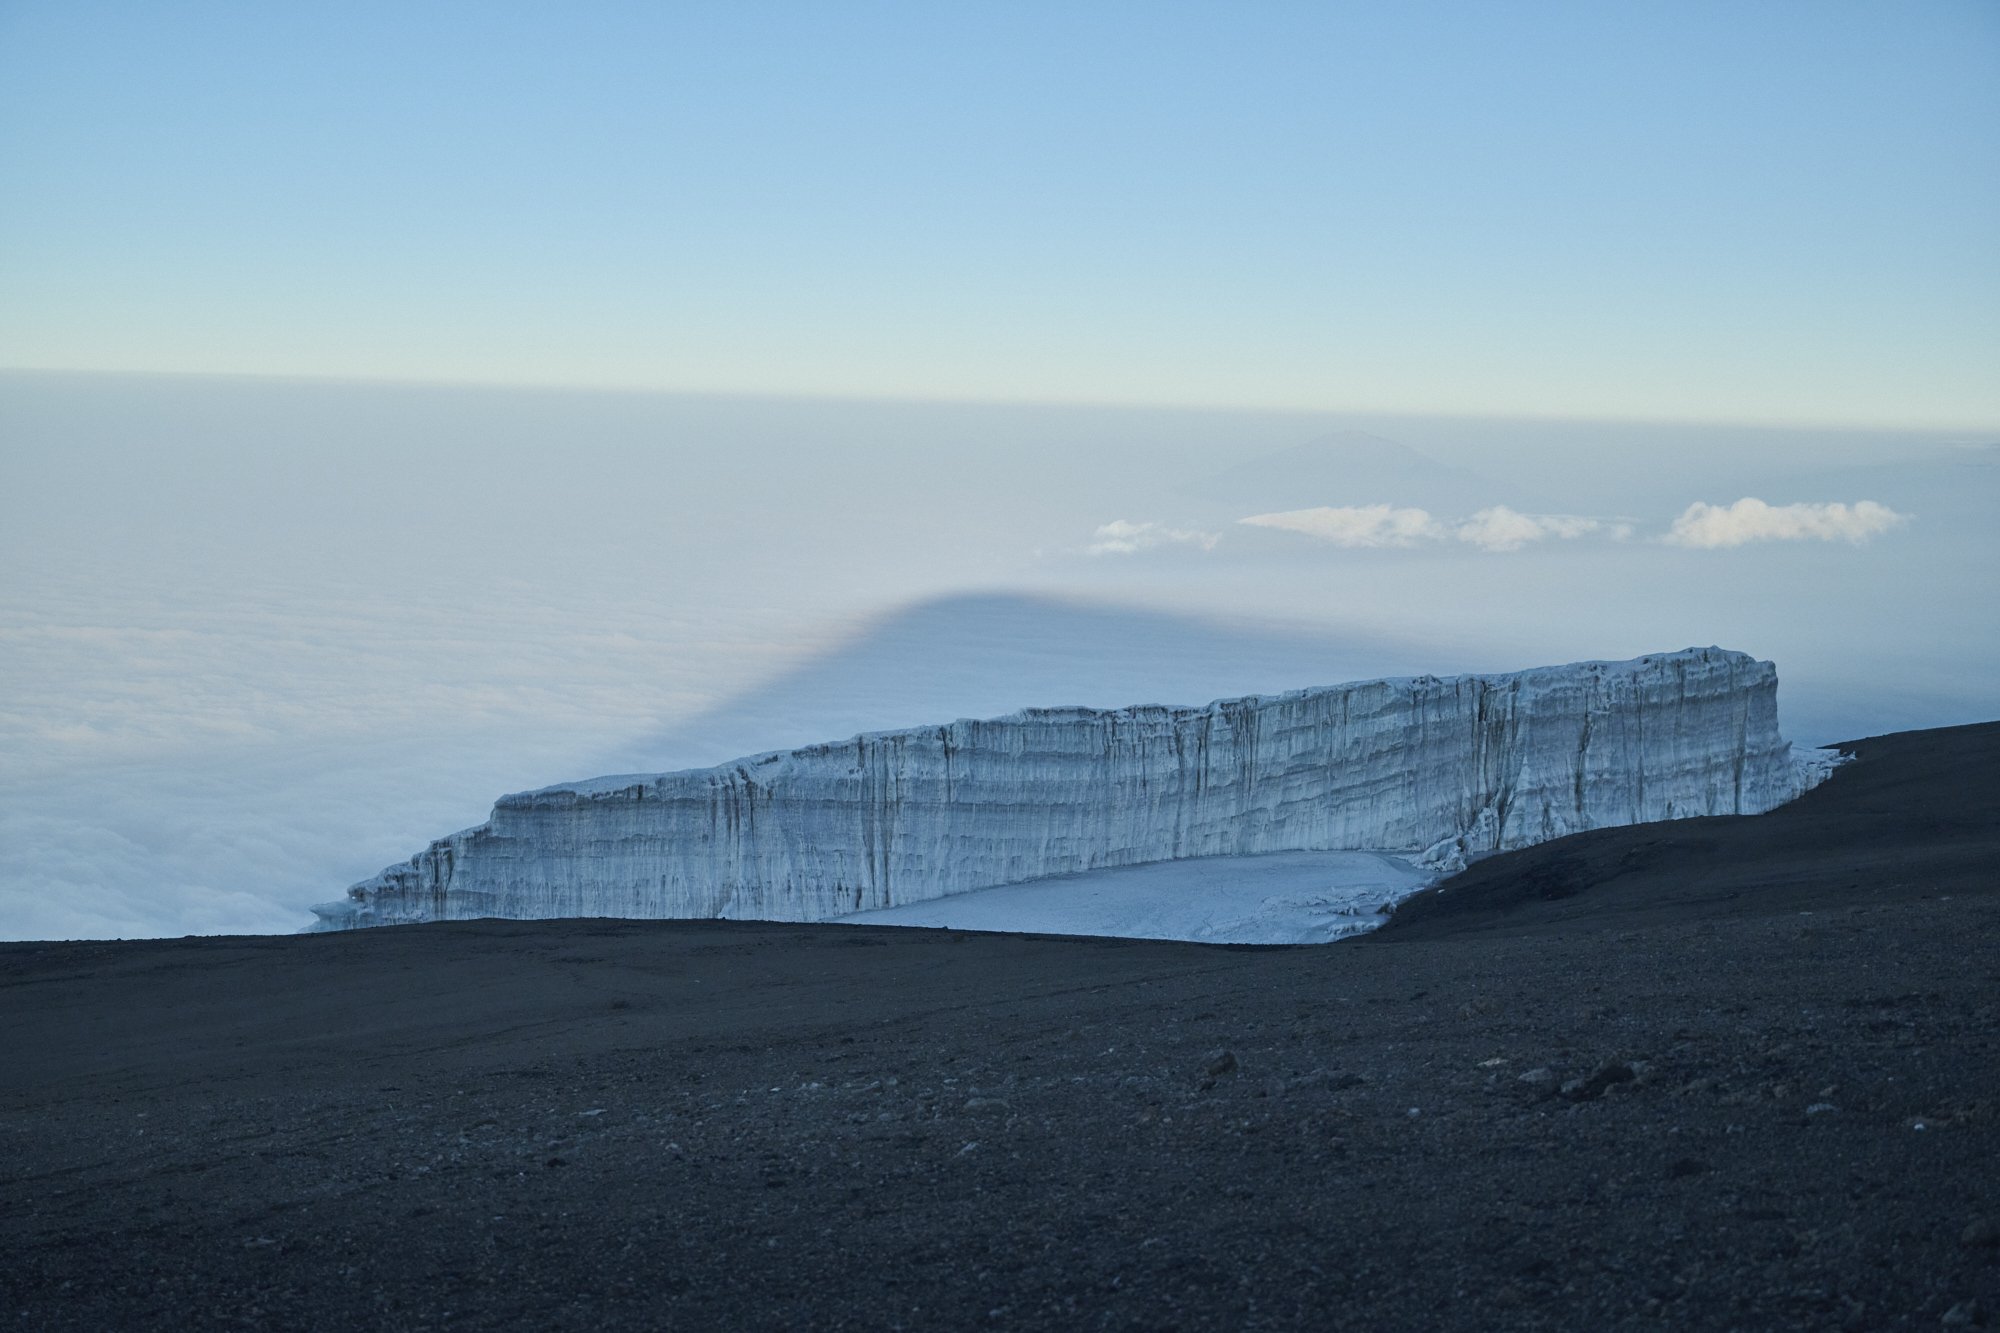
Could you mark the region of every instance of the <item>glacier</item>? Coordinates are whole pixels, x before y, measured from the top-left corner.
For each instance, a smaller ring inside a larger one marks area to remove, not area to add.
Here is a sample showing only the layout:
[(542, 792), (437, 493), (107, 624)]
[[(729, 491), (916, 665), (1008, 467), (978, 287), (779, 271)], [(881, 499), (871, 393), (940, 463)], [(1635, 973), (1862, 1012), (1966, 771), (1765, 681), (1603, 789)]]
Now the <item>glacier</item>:
[(869, 734), (689, 771), (592, 779), (501, 797), (487, 823), (444, 838), (314, 910), (316, 931), (477, 917), (719, 918), (820, 921), (1062, 875), (1194, 858), (1371, 849), (1400, 851), (1433, 870), (1586, 829), (1704, 815), (1760, 813), (1788, 800), (1826, 774), (1823, 756), (1795, 755), (1778, 731), (1776, 666), (1740, 652), (1713, 647), (1499, 674), (1383, 679), (1222, 700), (1198, 707), (1033, 708), (1005, 716)]

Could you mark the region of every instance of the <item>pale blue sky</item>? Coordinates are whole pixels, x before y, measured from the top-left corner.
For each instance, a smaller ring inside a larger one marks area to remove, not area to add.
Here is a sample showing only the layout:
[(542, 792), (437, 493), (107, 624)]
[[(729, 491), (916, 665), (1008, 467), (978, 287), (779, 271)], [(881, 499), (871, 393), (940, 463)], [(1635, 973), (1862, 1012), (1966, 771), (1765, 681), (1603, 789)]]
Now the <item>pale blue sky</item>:
[(153, 4), (8, 1), (0, 14), (0, 365), (924, 397), (1989, 427), (2000, 419), (2000, 10), (1989, 0), (1910, 3), (1260, 4)]

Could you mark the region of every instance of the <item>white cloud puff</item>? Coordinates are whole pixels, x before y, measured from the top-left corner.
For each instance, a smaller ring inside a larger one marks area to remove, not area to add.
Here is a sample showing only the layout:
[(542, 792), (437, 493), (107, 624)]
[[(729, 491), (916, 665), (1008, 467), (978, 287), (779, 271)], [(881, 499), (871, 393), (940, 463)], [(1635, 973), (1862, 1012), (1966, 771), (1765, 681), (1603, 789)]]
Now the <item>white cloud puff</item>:
[(1219, 539), (1219, 534), (1194, 530), (1173, 529), (1157, 522), (1136, 522), (1120, 519), (1101, 525), (1094, 531), (1092, 543), (1084, 549), (1087, 555), (1125, 555), (1164, 545), (1195, 545), (1204, 550), (1212, 550)]
[(1839, 540), (1857, 544), (1906, 522), (1908, 517), (1874, 501), (1863, 500), (1851, 505), (1840, 503), (1798, 503), (1774, 506), (1754, 497), (1745, 497), (1726, 507), (1696, 501), (1675, 521), (1664, 540), (1670, 544), (1705, 549), (1732, 547), (1758, 541)]
[(1600, 532), (1619, 539), (1629, 536), (1629, 527), (1580, 516), (1523, 514), (1503, 505), (1481, 510), (1459, 524), (1454, 534), (1458, 540), (1491, 551), (1509, 551), (1550, 538), (1571, 539)]
[(1256, 515), (1238, 520), (1244, 524), (1301, 533), (1338, 546), (1352, 548), (1407, 547), (1425, 540), (1434, 540), (1444, 536), (1447, 530), (1424, 509), (1395, 507), (1384, 503), (1364, 506), (1321, 507)]
[(1503, 552), (1548, 539), (1570, 539), (1594, 534), (1622, 540), (1631, 535), (1630, 525), (1580, 516), (1525, 514), (1503, 505), (1483, 509), (1463, 520), (1444, 521), (1419, 508), (1379, 504), (1349, 507), (1323, 507), (1258, 515), (1238, 520), (1245, 524), (1297, 532), (1334, 545), (1352, 548), (1410, 547), (1422, 542), (1456, 540), (1488, 551)]

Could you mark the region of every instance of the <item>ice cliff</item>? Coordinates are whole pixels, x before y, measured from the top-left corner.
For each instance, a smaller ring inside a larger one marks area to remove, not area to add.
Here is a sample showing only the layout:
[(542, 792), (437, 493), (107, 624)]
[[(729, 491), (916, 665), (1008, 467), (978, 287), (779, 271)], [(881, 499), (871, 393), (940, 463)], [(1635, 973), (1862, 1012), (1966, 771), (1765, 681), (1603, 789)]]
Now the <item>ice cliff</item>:
[(1506, 674), (1378, 680), (1212, 702), (1205, 707), (1053, 708), (857, 737), (697, 770), (566, 784), (500, 798), (487, 823), (448, 837), (316, 909), (316, 930), (480, 917), (720, 917), (810, 921), (1070, 872), (1190, 857), (1342, 849), (1408, 849), (1439, 865), (1597, 827), (1701, 815), (1762, 813), (1814, 780), (1777, 731), (1775, 666), (1737, 652), (1705, 647), (1615, 663), (1591, 662)]

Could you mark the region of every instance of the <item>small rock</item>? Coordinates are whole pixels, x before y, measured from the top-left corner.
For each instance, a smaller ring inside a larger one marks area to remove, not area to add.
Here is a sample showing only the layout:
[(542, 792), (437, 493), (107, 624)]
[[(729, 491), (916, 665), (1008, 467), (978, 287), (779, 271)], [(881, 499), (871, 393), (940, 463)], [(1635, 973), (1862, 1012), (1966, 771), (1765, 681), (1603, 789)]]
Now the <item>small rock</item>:
[(1960, 1243), (1966, 1247), (1977, 1248), (1992, 1248), (2000, 1245), (2000, 1226), (1996, 1226), (1991, 1220), (1984, 1218), (1974, 1218), (1961, 1232)]
[(1225, 1049), (1219, 1049), (1210, 1053), (1204, 1062), (1203, 1073), (1207, 1078), (1217, 1078), (1238, 1070), (1238, 1062), (1232, 1051)]
[(1495, 1057), (1478, 1063), (1477, 1067), (1483, 1069), (1492, 1069), (1502, 1067), (1508, 1064), (1509, 1060), (1505, 1057)]
[(1287, 1094), (1314, 1090), (1341, 1091), (1360, 1086), (1367, 1081), (1361, 1075), (1351, 1072), (1316, 1069), (1287, 1081), (1282, 1087)]
[(1948, 1327), (1968, 1327), (1977, 1325), (1983, 1322), (1983, 1313), (1977, 1299), (1970, 1299), (1956, 1303), (1948, 1309), (1941, 1319), (1941, 1325)]
[(1808, 1117), (1837, 1111), (1837, 1107), (1829, 1102), (1816, 1102), (1806, 1108), (1805, 1113)]
[(1582, 1101), (1595, 1099), (1614, 1085), (1632, 1082), (1636, 1076), (1634, 1070), (1625, 1063), (1613, 1061), (1604, 1064), (1584, 1078), (1570, 1080), (1561, 1086), (1561, 1095), (1571, 1100)]
[(1517, 1081), (1528, 1085), (1542, 1086), (1553, 1085), (1556, 1081), (1556, 1077), (1552, 1070), (1546, 1067), (1537, 1067), (1519, 1075)]
[(976, 1096), (965, 1100), (964, 1109), (969, 1112), (994, 1112), (1003, 1113), (1011, 1108), (1005, 1099), (981, 1096)]

